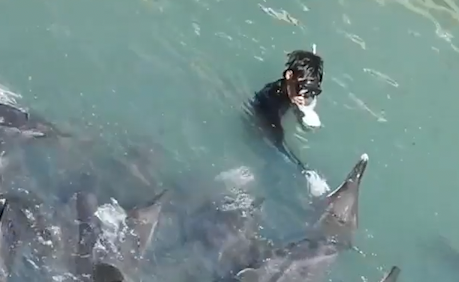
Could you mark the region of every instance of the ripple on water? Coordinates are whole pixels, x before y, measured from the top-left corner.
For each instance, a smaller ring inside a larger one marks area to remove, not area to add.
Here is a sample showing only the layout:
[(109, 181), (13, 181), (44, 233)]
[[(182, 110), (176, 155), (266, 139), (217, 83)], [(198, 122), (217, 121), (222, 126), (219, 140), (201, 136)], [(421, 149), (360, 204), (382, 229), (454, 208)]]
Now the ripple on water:
[(358, 45), (364, 50), (366, 50), (366, 44), (364, 40), (359, 36), (355, 34), (350, 33), (343, 31), (338, 31), (343, 34), (344, 34), (346, 38), (350, 39), (350, 40)]
[(377, 113), (371, 109), (360, 99), (354, 94), (353, 93), (349, 93), (349, 97), (356, 103), (359, 108), (369, 113), (374, 117), (376, 118), (378, 122), (387, 122), (387, 120), (384, 116), (383, 113)]
[(363, 70), (364, 72), (369, 74), (376, 78), (393, 86), (394, 87), (398, 87), (399, 85), (395, 80), (391, 78), (387, 75), (375, 70), (367, 68), (364, 68)]
[(266, 7), (261, 4), (259, 4), (259, 6), (264, 12), (270, 16), (279, 20), (284, 21), (288, 23), (292, 24), (296, 26), (299, 25), (299, 20), (290, 15), (288, 12), (282, 9), (278, 11), (275, 10), (269, 7)]
[[(434, 24), (435, 28), (435, 34), (441, 39), (445, 41), (450, 44), (451, 48), (455, 51), (459, 53), (459, 48), (452, 42), (453, 36), (450, 32), (445, 29), (439, 22), (447, 17), (443, 16), (446, 14), (450, 16), (452, 20), (459, 22), (459, 8), (455, 2), (456, 1), (448, 0), (439, 1), (431, 0), (398, 0), (394, 2), (402, 5), (409, 10), (428, 19)], [(435, 17), (434, 13), (440, 13), (440, 18), (439, 16)], [(455, 27), (457, 24), (454, 24)]]

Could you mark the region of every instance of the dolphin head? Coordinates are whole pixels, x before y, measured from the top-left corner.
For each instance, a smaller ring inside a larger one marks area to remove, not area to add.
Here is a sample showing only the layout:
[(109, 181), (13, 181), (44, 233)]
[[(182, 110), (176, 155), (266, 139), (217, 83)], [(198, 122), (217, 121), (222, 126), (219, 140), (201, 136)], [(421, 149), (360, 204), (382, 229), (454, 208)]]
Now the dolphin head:
[(355, 165), (342, 184), (334, 191), (327, 196), (327, 206), (318, 223), (321, 232), (326, 236), (339, 236), (344, 235), (346, 240), (350, 243), (352, 234), (358, 227), (358, 209), (359, 187), (369, 159), (368, 154), (363, 154)]
[(385, 274), (385, 275), (380, 282), (396, 282), (401, 271), (401, 270), (399, 267), (395, 266), (393, 266), (389, 272)]

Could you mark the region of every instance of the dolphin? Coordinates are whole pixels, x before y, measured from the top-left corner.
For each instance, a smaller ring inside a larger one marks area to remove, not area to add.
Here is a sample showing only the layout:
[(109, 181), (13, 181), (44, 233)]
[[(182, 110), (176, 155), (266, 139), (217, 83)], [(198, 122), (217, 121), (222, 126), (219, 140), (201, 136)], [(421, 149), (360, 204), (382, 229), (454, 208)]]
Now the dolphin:
[(254, 240), (258, 237), (258, 230), (262, 207), (265, 199), (261, 197), (256, 197), (248, 206), (242, 207), (232, 199), (226, 198), (224, 202), (219, 204), (207, 202), (200, 209), (194, 213), (189, 215), (188, 224), (185, 231), (185, 242), (194, 244), (194, 250), (200, 252), (194, 256), (199, 257), (208, 267), (216, 278), (222, 278), (235, 269), (239, 269), (245, 265), (250, 264), (257, 257), (251, 252), (256, 250), (252, 248)]
[(5, 206), (4, 204), (1, 211), (0, 246), (1, 276), (0, 281), (6, 281), (5, 279), (11, 276), (18, 254), (22, 253), (25, 260), (29, 254), (35, 257), (34, 262), (35, 265), (42, 265), (46, 256), (52, 255), (53, 248), (58, 241), (52, 229), (52, 225), (43, 211), (46, 205), (37, 198), (31, 193), (27, 191), (27, 196), (20, 193), (10, 191), (0, 195), (0, 203), (9, 203)]
[[(256, 253), (260, 248), (253, 248), (259, 245), (257, 242), (264, 198), (256, 196), (252, 198), (247, 195), (241, 197), (242, 193), (220, 195), (222, 194), (202, 198), (195, 203), (188, 197), (182, 200), (179, 196), (170, 208), (173, 213), (168, 219), (177, 218), (170, 226), (172, 230), (164, 229), (160, 232), (169, 237), (162, 238), (163, 234), (158, 235), (161, 241), (161, 247), (155, 252), (156, 262), (160, 266), (154, 275), (164, 278), (161, 280), (180, 281), (220, 281), (228, 276), (233, 276), (240, 270), (251, 264), (260, 256)], [(172, 238), (171, 233), (180, 235)]]
[(459, 249), (457, 246), (457, 242), (446, 236), (445, 235), (436, 233), (429, 236), (428, 240), (422, 240), (420, 244), (419, 244), (425, 254), (435, 263), (439, 263), (440, 266), (445, 268), (450, 271), (458, 272), (459, 253)]
[(353, 236), (358, 226), (358, 202), (359, 188), (369, 159), (367, 154), (363, 154), (340, 186), (334, 191), (328, 195), (326, 199), (327, 205), (323, 213), (316, 224), (314, 225), (315, 229), (309, 237), (299, 241), (291, 243), (284, 247), (275, 249), (257, 265), (241, 270), (236, 276), (237, 280), (245, 282), (274, 282), (303, 281), (307, 282), (320, 281), (323, 277), (326, 271), (336, 259), (339, 253), (348, 249), (352, 246)]
[[(109, 282), (126, 281), (127, 277), (131, 279), (135, 275), (154, 234), (159, 218), (162, 205), (161, 200), (168, 190), (164, 190), (145, 205), (136, 207), (126, 213), (126, 217), (120, 225), (118, 230), (106, 230), (102, 219), (97, 216), (97, 213), (100, 208), (94, 194), (83, 192), (76, 193), (73, 203), (76, 210), (78, 237), (76, 241), (70, 241), (76, 251), (74, 258), (74, 264), (73, 271), (76, 277), (82, 281)], [(111, 238), (113, 231), (117, 234)], [(72, 244), (76, 242), (76, 246)]]
[[(0, 214), (1, 218), (0, 239), (0, 282), (7, 281), (12, 275), (25, 278), (29, 281), (41, 281), (57, 276), (68, 276), (68, 271), (79, 281), (104, 281), (108, 277), (118, 277), (116, 271), (129, 278), (135, 275), (153, 236), (159, 219), (162, 204), (160, 200), (165, 193), (166, 189), (145, 205), (136, 207), (129, 211), (123, 213), (125, 217), (120, 224), (124, 227), (116, 232), (114, 239), (107, 235), (106, 225), (96, 214), (99, 210), (98, 201), (93, 194), (85, 192), (77, 193), (67, 205), (56, 207), (55, 203), (43, 202), (29, 191), (23, 194), (10, 192), (0, 195)], [(19, 263), (21, 256), (23, 264)], [(112, 282), (126, 280), (113, 280)]]
[(401, 271), (400, 267), (394, 266), (390, 269), (390, 271), (386, 273), (380, 282), (396, 282)]
[(63, 132), (54, 125), (38, 115), (32, 113), (32, 114), (12, 105), (0, 103), (0, 126), (2, 131), (8, 135), (21, 135), (22, 137), (35, 138), (54, 136), (67, 137), (71, 137), (71, 134)]

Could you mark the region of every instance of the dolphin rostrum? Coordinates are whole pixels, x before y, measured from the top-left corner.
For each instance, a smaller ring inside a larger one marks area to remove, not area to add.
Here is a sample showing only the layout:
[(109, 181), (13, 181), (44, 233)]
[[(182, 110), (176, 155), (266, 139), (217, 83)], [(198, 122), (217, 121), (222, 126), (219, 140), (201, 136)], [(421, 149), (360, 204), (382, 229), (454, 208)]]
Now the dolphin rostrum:
[(329, 267), (336, 259), (339, 253), (350, 248), (352, 244), (353, 235), (358, 226), (358, 203), (359, 187), (368, 162), (368, 154), (363, 154), (353, 168), (344, 181), (335, 191), (328, 195), (327, 200), (327, 206), (323, 214), (315, 225), (315, 232), (309, 238), (290, 244), (283, 248), (273, 250), (270, 255), (266, 258), (257, 266), (240, 271), (236, 276), (240, 281), (247, 282), (277, 282), (300, 281), (308, 282), (319, 281)]

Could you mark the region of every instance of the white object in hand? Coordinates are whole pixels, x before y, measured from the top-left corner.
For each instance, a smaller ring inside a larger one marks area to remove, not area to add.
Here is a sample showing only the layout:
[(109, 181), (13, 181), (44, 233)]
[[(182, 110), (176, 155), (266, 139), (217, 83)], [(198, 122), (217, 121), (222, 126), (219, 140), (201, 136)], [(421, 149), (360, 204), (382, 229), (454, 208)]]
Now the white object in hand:
[(308, 105), (298, 105), (299, 110), (304, 114), (302, 121), (305, 126), (316, 128), (314, 127), (320, 127), (321, 125), (320, 117), (319, 116), (314, 109), (315, 109), (317, 103), (317, 99), (315, 96)]
[(305, 172), (306, 177), (310, 194), (315, 197), (319, 197), (329, 193), (331, 190), (327, 183), (325, 179), (320, 176), (316, 171), (312, 170)]

